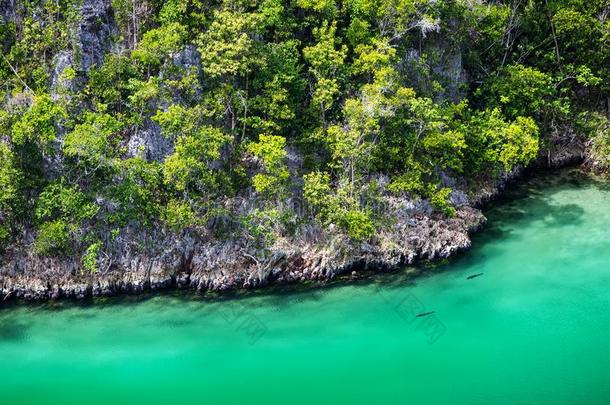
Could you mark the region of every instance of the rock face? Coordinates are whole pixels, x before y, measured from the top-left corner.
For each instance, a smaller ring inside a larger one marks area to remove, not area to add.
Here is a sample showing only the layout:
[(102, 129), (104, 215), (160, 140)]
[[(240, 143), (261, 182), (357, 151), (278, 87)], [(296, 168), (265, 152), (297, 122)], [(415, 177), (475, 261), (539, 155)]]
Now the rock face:
[(62, 95), (76, 92), (79, 88), (79, 80), (76, 78), (67, 78), (66, 73), (67, 69), (74, 69), (73, 53), (70, 51), (60, 51), (55, 57), (53, 61), (53, 71), (51, 75), (51, 80), (50, 91), (52, 99), (55, 100), (59, 99)]
[[(68, 97), (72, 93), (78, 92), (86, 82), (86, 73), (94, 66), (102, 66), (105, 56), (111, 49), (113, 45), (113, 39), (120, 34), (115, 22), (114, 15), (110, 0), (84, 0), (80, 12), (79, 24), (75, 27), (77, 41), (74, 50), (65, 50), (60, 52), (54, 57), (51, 78), (50, 92), (53, 99), (56, 100), (64, 95)], [(76, 77), (68, 78), (65, 74), (67, 69), (73, 69)]]
[(171, 141), (162, 135), (160, 126), (150, 119), (146, 119), (143, 126), (133, 133), (128, 142), (127, 147), (128, 151), (127, 154), (130, 158), (138, 156), (149, 161), (163, 161), (167, 155), (173, 152), (173, 145)]
[[(405, 77), (410, 78), (409, 86), (413, 87), (419, 90), (424, 94), (435, 93), (432, 89), (434, 80), (442, 83), (443, 91), (437, 96), (441, 100), (450, 100), (453, 102), (457, 102), (463, 98), (465, 94), (465, 88), (467, 81), (466, 73), (462, 64), (462, 53), (458, 44), (451, 43), (449, 39), (440, 37), (439, 35), (434, 34), (426, 40), (423, 49), (417, 49), (413, 48), (409, 50), (403, 55), (400, 67), (405, 73)], [(432, 74), (431, 77), (421, 74), (421, 64), (423, 63), (430, 66)], [(421, 58), (425, 54), (425, 61)]]
[(14, 21), (16, 12), (15, 5), (16, 7), (15, 0), (0, 0), (0, 19), (5, 23), (10, 21)]
[[(174, 148), (173, 142), (162, 134), (160, 126), (151, 120), (149, 115), (144, 121), (144, 125), (132, 134), (127, 144), (127, 156), (132, 157), (138, 156), (150, 161), (163, 161), (167, 156), (173, 152)], [(201, 82), (202, 70), (201, 55), (195, 46), (187, 45), (184, 49), (172, 56), (172, 62), (163, 67), (162, 75), (168, 76), (173, 80), (179, 80), (187, 74), (195, 74), (200, 84)], [(182, 102), (185, 96), (176, 92), (173, 96), (174, 102), (178, 103)], [(197, 98), (201, 96), (201, 91), (200, 87), (195, 87), (191, 96)], [(163, 104), (154, 103), (149, 110), (153, 111), (163, 107)]]
[(118, 36), (118, 30), (115, 22), (114, 15), (110, 0), (84, 0), (80, 13), (79, 25), (76, 32), (79, 43), (79, 52), (78, 56), (80, 69), (88, 72), (93, 65), (101, 66), (104, 59), (104, 55), (110, 51), (113, 37)]
[[(181, 73), (186, 72), (193, 70), (200, 79), (202, 75), (202, 65), (201, 56), (197, 48), (193, 45), (186, 45), (183, 50), (172, 56), (172, 61), (173, 65), (178, 68)], [(173, 75), (175, 79), (177, 75)]]

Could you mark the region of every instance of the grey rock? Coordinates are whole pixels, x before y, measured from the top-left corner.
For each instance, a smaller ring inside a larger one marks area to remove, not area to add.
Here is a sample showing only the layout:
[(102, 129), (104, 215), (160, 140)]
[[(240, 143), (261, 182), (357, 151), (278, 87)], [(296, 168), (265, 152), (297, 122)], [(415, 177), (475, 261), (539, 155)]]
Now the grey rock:
[[(138, 156), (150, 161), (163, 161), (174, 149), (174, 142), (163, 135), (160, 126), (148, 117), (144, 121), (143, 127), (133, 132), (127, 144), (127, 156), (132, 157)], [(185, 73), (194, 71), (200, 79), (202, 72), (201, 56), (195, 46), (187, 45), (184, 49), (172, 56), (171, 63), (164, 66), (160, 76), (166, 76), (174, 80), (178, 80), (183, 77)], [(150, 110), (155, 112), (159, 107), (163, 108), (163, 104), (158, 101), (153, 101)], [(174, 102), (180, 103), (184, 100), (184, 94), (173, 94)], [(201, 88), (198, 87), (194, 90), (196, 97), (201, 96)]]
[(173, 65), (181, 69), (186, 70), (194, 69), (200, 78), (202, 74), (202, 68), (201, 55), (197, 49), (194, 45), (187, 45), (179, 52), (172, 56), (172, 61)]
[(461, 190), (453, 190), (450, 196), (450, 201), (455, 207), (459, 207), (463, 206), (468, 205), (469, 201), (468, 195), (463, 191)]
[(69, 94), (77, 91), (80, 87), (78, 78), (68, 79), (65, 75), (66, 70), (70, 68), (74, 69), (73, 53), (70, 51), (61, 51), (54, 57), (53, 64), (53, 70), (51, 74), (51, 81), (50, 92), (53, 100), (57, 100), (63, 96), (69, 97)]
[(150, 119), (146, 119), (143, 127), (134, 132), (130, 138), (127, 145), (127, 156), (132, 157), (138, 156), (150, 161), (163, 161), (167, 155), (172, 154), (174, 146), (172, 142), (162, 134), (160, 126)]
[(195, 75), (197, 79), (195, 86), (187, 91), (174, 91), (172, 95), (174, 102), (178, 103), (192, 101), (200, 101), (202, 93), (202, 77), (203, 73), (201, 55), (195, 45), (187, 45), (180, 51), (172, 55), (170, 60), (164, 64), (160, 74), (162, 78), (168, 78), (175, 81), (179, 81), (188, 75)]
[(112, 46), (113, 38), (117, 36), (119, 32), (115, 21), (114, 14), (110, 0), (84, 0), (80, 13), (79, 23), (76, 32), (79, 44), (78, 55), (77, 59), (80, 63), (80, 68), (84, 71), (88, 72), (94, 65), (101, 66), (103, 63), (105, 54), (109, 52)]
[(5, 23), (15, 20), (16, 14), (16, 0), (0, 0), (0, 19)]
[[(441, 33), (431, 33), (423, 42), (421, 49), (412, 48), (407, 50), (399, 63), (399, 67), (410, 80), (408, 84), (424, 93), (435, 93), (431, 84), (435, 81), (442, 83), (443, 90), (437, 94), (439, 101), (446, 100), (457, 102), (464, 98), (467, 78), (462, 62), (462, 55), (459, 43), (455, 43), (451, 38)], [(431, 71), (431, 76), (421, 74), (421, 63), (425, 63)], [(449, 27), (455, 26), (458, 22), (448, 21)], [(425, 55), (425, 59), (421, 58)]]

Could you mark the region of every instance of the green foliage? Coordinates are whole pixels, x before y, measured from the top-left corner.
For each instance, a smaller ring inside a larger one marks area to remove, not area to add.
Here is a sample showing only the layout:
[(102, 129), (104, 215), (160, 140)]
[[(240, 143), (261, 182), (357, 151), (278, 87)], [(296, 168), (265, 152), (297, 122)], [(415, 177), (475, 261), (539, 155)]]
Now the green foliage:
[(136, 66), (128, 57), (121, 55), (107, 55), (105, 62), (101, 67), (96, 67), (89, 72), (89, 80), (85, 89), (85, 93), (91, 101), (91, 103), (101, 109), (105, 108), (110, 113), (124, 113), (130, 108), (128, 101), (132, 91), (132, 80), (142, 78)]
[(88, 199), (77, 187), (69, 187), (61, 183), (52, 183), (46, 187), (37, 200), (35, 211), (35, 218), (40, 224), (39, 232), (34, 245), (35, 251), (40, 255), (54, 255), (71, 252), (77, 241), (76, 236), (84, 222), (92, 219), (99, 212), (99, 207)]
[(538, 135), (538, 127), (532, 118), (518, 117), (514, 122), (507, 122), (497, 108), (493, 110), (479, 113), (472, 118), (467, 131), (467, 141), (469, 148), (475, 152), (468, 156), (468, 165), (474, 172), (487, 170), (496, 171), (500, 169), (508, 171), (516, 165), (526, 165), (537, 156), (539, 146)]
[(255, 56), (255, 42), (253, 37), (256, 32), (258, 20), (258, 15), (252, 13), (236, 12), (225, 10), (219, 10), (214, 13), (213, 19), (209, 27), (199, 38), (199, 48), (203, 59), (204, 73), (213, 78), (217, 78), (225, 76), (245, 76), (258, 62)]
[(15, 144), (22, 145), (28, 142), (34, 143), (43, 151), (49, 153), (51, 145), (56, 139), (57, 126), (62, 120), (66, 118), (66, 113), (64, 109), (52, 101), (51, 97), (47, 94), (42, 94), (33, 98), (32, 105), (24, 111), (19, 120), (14, 123), (12, 130), (12, 139)]
[(440, 189), (433, 193), (430, 199), (430, 203), (437, 209), (447, 216), (451, 217), (455, 216), (456, 212), (455, 208), (451, 204), (449, 199), (452, 191), (450, 188), (445, 187)]
[(552, 108), (552, 103), (557, 93), (551, 76), (533, 68), (520, 65), (511, 65), (502, 70), (500, 75), (495, 79), (491, 79), (481, 89), (480, 94), (485, 94), (485, 105), (488, 107), (499, 107), (510, 118), (515, 118), (519, 116), (528, 116), (535, 113), (539, 116)]
[(323, 172), (313, 172), (303, 176), (304, 183), (303, 188), (303, 196), (308, 205), (311, 207), (316, 214), (329, 215), (324, 211), (326, 210), (330, 199), (331, 193), (330, 174)]
[(344, 45), (340, 45), (340, 40), (336, 34), (337, 29), (336, 22), (330, 23), (325, 20), (321, 27), (315, 28), (313, 34), (317, 41), (315, 45), (303, 48), (303, 58), (310, 64), (310, 71), (316, 81), (312, 98), (312, 106), (316, 108), (319, 112), (322, 123), (326, 127), (326, 114), (332, 107), (340, 91), (341, 80), (343, 79), (344, 61), (347, 55), (347, 47)]
[(2, 22), (0, 29), (0, 79), (18, 92), (30, 89), (38, 93), (47, 91), (50, 74), (52, 70), (52, 56), (58, 52), (69, 47), (70, 33), (69, 26), (73, 24), (78, 14), (78, 0), (58, 0), (56, 1), (22, 1), (12, 6), (17, 16), (16, 21)]
[(83, 269), (91, 273), (97, 273), (99, 270), (98, 259), (100, 252), (102, 248), (102, 241), (98, 241), (88, 246), (82, 259)]
[(163, 169), (166, 184), (174, 187), (179, 191), (194, 191), (211, 195), (223, 188), (220, 182), (221, 173), (212, 167), (212, 163), (220, 157), (220, 147), (227, 141), (227, 137), (218, 129), (211, 127), (203, 127), (191, 135), (182, 136), (177, 139), (175, 152), (166, 159)]
[(71, 249), (71, 240), (72, 240), (68, 223), (62, 219), (58, 219), (53, 221), (45, 222), (40, 226), (39, 232), (34, 244), (34, 249), (37, 254), (42, 256), (51, 255), (68, 254)]
[(13, 152), (6, 143), (0, 141), (0, 216), (6, 215), (6, 214), (10, 209), (11, 205), (17, 198), (20, 186), (19, 184), (21, 175), (15, 165), (15, 160)]
[(190, 109), (177, 105), (172, 105), (165, 111), (159, 111), (153, 119), (159, 123), (165, 136), (176, 138), (175, 150), (173, 154), (167, 157), (163, 166), (165, 184), (181, 192), (192, 192), (205, 196), (210, 197), (223, 190), (222, 177), (222, 172), (212, 165), (220, 159), (220, 148), (231, 140), (221, 129), (205, 124), (205, 111), (198, 106)]
[(290, 175), (285, 160), (287, 155), (286, 148), (286, 139), (280, 136), (266, 135), (261, 135), (258, 142), (249, 145), (248, 151), (263, 161), (264, 173), (256, 174), (253, 179), (254, 188), (257, 192), (267, 195), (281, 196), (285, 188)]
[[(610, 103), (610, 31), (607, 2), (599, 0), (498, 1), (344, 0), (241, 0), (229, 1), (177, 0), (112, 0), (111, 5), (122, 36), (116, 38), (102, 64), (83, 72), (78, 62), (83, 40), (76, 35), (81, 0), (33, 1), (20, 2), (15, 20), (0, 24), (0, 243), (5, 246), (25, 230), (38, 227), (37, 252), (51, 255), (70, 249), (83, 257), (83, 267), (92, 272), (101, 251), (95, 245), (107, 228), (162, 226), (177, 232), (189, 227), (201, 232), (218, 216), (228, 232), (241, 232), (261, 249), (298, 228), (300, 219), (286, 206), (302, 192), (312, 220), (329, 231), (345, 233), (355, 240), (368, 240), (389, 221), (382, 203), (389, 193), (427, 199), (443, 216), (456, 214), (441, 176), (467, 181), (496, 175), (532, 161), (562, 133), (589, 134), (592, 158), (600, 168), (610, 166), (606, 117)], [(251, 185), (262, 200), (261, 207), (250, 213), (238, 211), (234, 202), (250, 197)], [(72, 53), (74, 66), (56, 66), (60, 50)], [(150, 143), (140, 154), (131, 147), (143, 139)], [(288, 169), (287, 144), (296, 156)], [(157, 139), (157, 123), (166, 140)]]
[(174, 153), (165, 160), (163, 168), (165, 183), (181, 192), (194, 192), (210, 196), (221, 190), (220, 171), (212, 167), (212, 163), (220, 159), (220, 148), (230, 140), (220, 129), (203, 124), (204, 112), (198, 107), (189, 109), (173, 104), (166, 112), (159, 111), (154, 118), (161, 126), (165, 135), (169, 137), (176, 137), (176, 144)]
[(85, 121), (81, 124), (75, 126), (74, 130), (66, 135), (63, 146), (65, 156), (76, 160), (78, 166), (86, 170), (94, 170), (109, 164), (113, 154), (113, 141), (112, 136), (122, 129), (122, 124), (111, 115), (104, 113), (100, 113), (86, 112), (84, 116)]
[(406, 167), (403, 173), (393, 178), (391, 183), (388, 186), (388, 191), (398, 194), (406, 192), (415, 196), (426, 195), (428, 188), (423, 178), (425, 173), (417, 163), (413, 162), (410, 167)]
[(86, 195), (79, 190), (78, 187), (70, 187), (60, 183), (52, 183), (44, 189), (38, 198), (35, 211), (35, 218), (40, 221), (43, 220), (50, 220), (58, 218), (63, 218), (68, 219), (77, 223), (93, 218), (97, 213), (99, 209), (95, 203), (89, 201)]
[(295, 214), (292, 210), (277, 208), (257, 208), (245, 215), (239, 217), (239, 221), (244, 231), (246, 238), (258, 248), (265, 248), (270, 246), (294, 224), (294, 218)]
[(365, 209), (361, 209), (345, 194), (345, 190), (339, 189), (336, 194), (332, 192), (329, 173), (314, 172), (304, 176), (303, 197), (313, 213), (320, 219), (323, 225), (336, 224), (342, 229), (353, 239), (357, 241), (363, 241), (368, 239), (374, 234), (376, 227), (372, 217), (371, 212)]
[(376, 230), (369, 213), (359, 210), (347, 210), (340, 215), (339, 219), (339, 223), (346, 231), (350, 237), (357, 241), (363, 241), (371, 238)]
[(15, 224), (15, 214), (18, 209), (17, 205), (20, 201), (19, 195), (22, 187), (21, 182), (22, 174), (15, 166), (15, 159), (12, 151), (6, 143), (0, 141), (0, 251), (8, 243), (11, 237), (11, 229)]
[(196, 213), (188, 202), (177, 200), (170, 200), (167, 205), (163, 210), (162, 215), (163, 220), (169, 228), (175, 231), (180, 231), (191, 226), (199, 224), (199, 219)]
[(314, 10), (314, 11), (330, 15), (334, 14), (337, 8), (335, 0), (297, 0), (297, 5), (302, 8)]
[(606, 117), (600, 114), (592, 114), (584, 117), (584, 119), (581, 118), (580, 123), (583, 130), (587, 133), (591, 140), (591, 162), (593, 166), (592, 168), (597, 172), (607, 172), (610, 168), (610, 120)]
[(166, 58), (171, 54), (180, 50), (186, 36), (186, 30), (184, 26), (176, 22), (174, 22), (149, 31), (145, 33), (137, 48), (132, 54), (133, 59), (147, 65), (156, 66), (160, 65), (161, 61)]
[(117, 208), (106, 214), (109, 223), (125, 226), (131, 221), (137, 221), (141, 224), (151, 226), (159, 216), (160, 207), (164, 192), (162, 185), (163, 180), (162, 165), (156, 162), (149, 162), (138, 157), (118, 161), (114, 165), (114, 169), (120, 181), (108, 187), (107, 194), (110, 199), (115, 202)]

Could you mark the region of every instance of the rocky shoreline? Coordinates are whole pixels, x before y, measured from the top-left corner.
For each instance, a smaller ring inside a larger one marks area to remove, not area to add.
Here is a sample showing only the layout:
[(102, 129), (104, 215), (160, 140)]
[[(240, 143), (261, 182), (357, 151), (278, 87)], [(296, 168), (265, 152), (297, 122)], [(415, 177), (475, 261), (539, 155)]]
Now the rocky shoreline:
[[(341, 274), (356, 274), (360, 271), (387, 271), (418, 263), (445, 259), (471, 246), (470, 235), (480, 229), (487, 222), (480, 208), (498, 196), (507, 184), (518, 179), (527, 171), (521, 168), (478, 187), (477, 192), (469, 195), (455, 185), (452, 198), (458, 212), (454, 218), (435, 216), (425, 201), (414, 202), (403, 198), (388, 198), (389, 215), (396, 220), (395, 224), (382, 231), (369, 243), (355, 244), (340, 234), (317, 233), (315, 238), (288, 239), (280, 241), (263, 258), (257, 257), (257, 252), (240, 241), (229, 240), (221, 242), (187, 233), (181, 236), (158, 234), (154, 236), (160, 246), (166, 246), (165, 250), (145, 254), (124, 244), (113, 259), (109, 258), (104, 270), (94, 274), (85, 274), (81, 271), (79, 258), (41, 258), (30, 252), (15, 251), (0, 264), (0, 301), (16, 300), (83, 299), (93, 297), (132, 294), (176, 288), (194, 290), (199, 292), (258, 288), (274, 284), (280, 284), (330, 280)], [(543, 155), (529, 170), (545, 167), (557, 168), (580, 163), (584, 157), (583, 149), (570, 147), (554, 154), (552, 162)], [(132, 235), (132, 241), (137, 239), (138, 235)]]
[(76, 262), (68, 262), (57, 259), (39, 259), (33, 255), (27, 259), (13, 260), (11, 265), (25, 267), (9, 269), (7, 265), (2, 267), (4, 273), (0, 278), (0, 294), (3, 301), (12, 299), (41, 300), (65, 298), (76, 299), (137, 293), (174, 288), (191, 289), (199, 291), (220, 291), (239, 288), (256, 288), (274, 284), (329, 280), (340, 274), (362, 270), (391, 270), (420, 261), (446, 258), (459, 251), (470, 247), (469, 234), (480, 228), (486, 220), (478, 209), (466, 206), (459, 209), (455, 218), (447, 219), (432, 219), (426, 216), (415, 220), (417, 225), (400, 224), (405, 230), (396, 234), (405, 236), (406, 244), (389, 248), (384, 248), (366, 243), (356, 246), (350, 245), (347, 240), (328, 240), (330, 246), (320, 244), (302, 248), (288, 247), (275, 251), (264, 263), (249, 255), (236, 245), (233, 255), (226, 252), (231, 249), (228, 243), (214, 245), (205, 243), (197, 244), (190, 237), (157, 258), (131, 257), (125, 260), (125, 270), (116, 270), (95, 274), (80, 274)]

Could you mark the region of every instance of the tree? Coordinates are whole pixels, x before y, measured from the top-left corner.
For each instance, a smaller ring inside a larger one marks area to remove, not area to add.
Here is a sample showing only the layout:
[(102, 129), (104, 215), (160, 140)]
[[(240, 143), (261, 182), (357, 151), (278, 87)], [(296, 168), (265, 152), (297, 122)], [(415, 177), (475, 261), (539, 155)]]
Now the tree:
[(470, 172), (483, 172), (487, 171), (496, 172), (500, 170), (509, 171), (516, 165), (525, 165), (532, 161), (538, 154), (538, 127), (532, 118), (526, 117), (518, 117), (514, 122), (507, 122), (503, 117), (499, 109), (495, 109), (477, 113), (469, 121), (466, 140), (468, 145), (467, 166)]
[(287, 156), (286, 147), (286, 139), (280, 136), (266, 135), (261, 135), (258, 142), (249, 144), (248, 151), (261, 160), (265, 172), (256, 174), (253, 179), (253, 184), (256, 191), (264, 195), (279, 197), (284, 194), (290, 174), (285, 161)]
[(66, 135), (63, 146), (63, 150), (66, 157), (73, 159), (76, 163), (77, 168), (84, 170), (85, 175), (95, 172), (100, 169), (111, 164), (111, 160), (114, 154), (113, 147), (116, 142), (112, 137), (118, 133), (122, 128), (122, 124), (112, 116), (106, 113), (87, 112), (84, 117), (85, 121), (81, 124), (76, 125), (73, 131)]
[(66, 117), (66, 110), (54, 102), (48, 94), (42, 94), (34, 97), (31, 106), (24, 111), (20, 119), (13, 124), (12, 131), (12, 139), (15, 144), (20, 145), (30, 142), (38, 146), (43, 153), (47, 154), (52, 153), (52, 147), (57, 135), (57, 127)]
[(541, 118), (553, 108), (553, 102), (557, 95), (556, 89), (551, 76), (534, 68), (518, 65), (511, 65), (502, 69), (497, 79), (489, 79), (477, 93), (483, 96), (486, 108), (500, 107), (507, 117), (513, 119), (519, 116), (533, 116)]
[(174, 22), (146, 32), (137, 47), (132, 53), (132, 58), (149, 67), (158, 68), (161, 63), (173, 53), (179, 51), (184, 42), (187, 34), (185, 27), (178, 23)]
[(163, 185), (163, 165), (154, 161), (148, 162), (139, 157), (121, 160), (116, 158), (113, 167), (114, 176), (117, 181), (108, 185), (104, 193), (115, 208), (104, 214), (109, 223), (124, 226), (131, 222), (137, 221), (140, 225), (152, 226), (159, 217), (161, 206), (166, 198), (166, 191)]
[(315, 45), (303, 48), (303, 56), (310, 66), (310, 72), (314, 78), (312, 96), (312, 104), (318, 111), (323, 128), (327, 128), (327, 113), (333, 106), (340, 91), (341, 80), (343, 73), (344, 62), (347, 55), (347, 47), (340, 44), (340, 39), (336, 37), (337, 26), (336, 22), (329, 23), (328, 21), (324, 21), (320, 27), (314, 29), (313, 34), (317, 41)]
[(217, 10), (214, 14), (210, 27), (199, 37), (198, 42), (202, 57), (204, 73), (212, 78), (225, 78), (233, 76), (245, 77), (257, 63), (255, 56), (255, 42), (253, 38), (259, 22), (259, 16), (253, 13), (234, 12), (227, 10)]
[(22, 173), (16, 168), (14, 156), (13, 152), (5, 142), (0, 141), (0, 251), (10, 239), (12, 229), (15, 224), (16, 205), (19, 201), (20, 184)]
[(48, 185), (40, 195), (36, 203), (35, 218), (40, 225), (39, 232), (34, 245), (36, 253), (40, 255), (49, 255), (66, 254), (72, 252), (82, 237), (81, 228), (84, 222), (91, 220), (99, 211), (99, 207), (94, 203), (76, 186), (68, 186), (61, 182), (56, 182)]
[(200, 107), (187, 108), (177, 105), (172, 105), (165, 111), (159, 111), (153, 119), (161, 125), (164, 135), (176, 139), (175, 151), (164, 161), (163, 169), (165, 182), (168, 186), (186, 194), (193, 193), (209, 199), (223, 188), (221, 180), (223, 176), (219, 163), (221, 147), (228, 143), (230, 139), (221, 129), (205, 124), (205, 111)]

